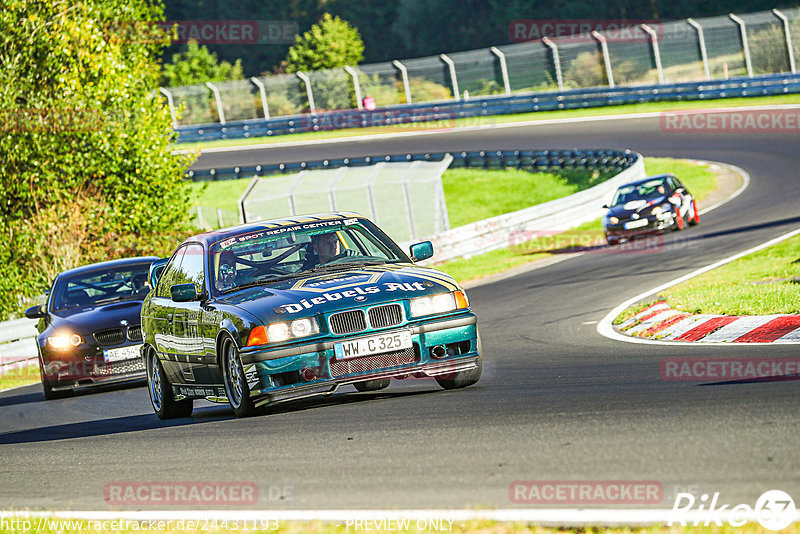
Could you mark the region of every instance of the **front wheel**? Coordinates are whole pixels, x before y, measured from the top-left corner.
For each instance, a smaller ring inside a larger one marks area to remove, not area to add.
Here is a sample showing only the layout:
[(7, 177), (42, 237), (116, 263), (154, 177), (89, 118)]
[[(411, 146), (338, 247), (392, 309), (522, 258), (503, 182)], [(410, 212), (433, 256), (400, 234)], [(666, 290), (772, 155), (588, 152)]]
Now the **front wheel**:
[(159, 420), (184, 417), (189, 417), (193, 409), (193, 399), (175, 400), (172, 386), (168, 381), (162, 365), (158, 358), (155, 350), (151, 349), (147, 351), (146, 361), (148, 388), (152, 406)]
[(478, 351), (477, 367), (470, 370), (457, 372), (453, 375), (448, 374), (442, 377), (437, 377), (436, 380), (441, 387), (447, 390), (463, 388), (475, 384), (480, 380), (482, 373), (482, 346), (480, 336), (477, 337), (477, 353)]
[(699, 212), (696, 201), (692, 200), (692, 204), (690, 210), (692, 217), (689, 221), (689, 225), (693, 226), (700, 223), (700, 217)]
[(231, 340), (226, 340), (223, 344), (223, 356), (222, 367), (224, 383), (229, 402), (237, 417), (246, 417), (252, 415), (255, 411), (255, 407), (250, 395), (250, 390), (245, 377), (239, 353), (234, 344)]
[(675, 221), (672, 229), (676, 231), (680, 230), (684, 230), (685, 222), (681, 213), (680, 208), (676, 207), (675, 212)]
[(47, 377), (47, 373), (45, 371), (45, 366), (40, 355), (39, 359), (40, 373), (42, 387), (45, 400), (53, 400), (72, 396), (73, 392), (72, 390), (55, 391)]

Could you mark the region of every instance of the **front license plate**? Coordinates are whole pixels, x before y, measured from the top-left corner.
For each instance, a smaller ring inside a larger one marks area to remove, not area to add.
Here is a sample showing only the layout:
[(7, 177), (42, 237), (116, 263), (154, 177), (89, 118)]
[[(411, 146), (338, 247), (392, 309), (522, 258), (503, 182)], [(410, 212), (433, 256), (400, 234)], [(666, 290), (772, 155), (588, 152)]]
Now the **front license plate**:
[(625, 229), (631, 229), (643, 227), (648, 225), (648, 221), (645, 219), (639, 219), (641, 220), (630, 221), (625, 223), (624, 226)]
[(140, 350), (142, 344), (140, 344), (113, 349), (103, 350), (104, 361), (108, 363), (132, 359), (141, 357)]
[(343, 359), (352, 358), (404, 349), (412, 346), (412, 340), (410, 331), (395, 332), (334, 343), (335, 355), (337, 359)]

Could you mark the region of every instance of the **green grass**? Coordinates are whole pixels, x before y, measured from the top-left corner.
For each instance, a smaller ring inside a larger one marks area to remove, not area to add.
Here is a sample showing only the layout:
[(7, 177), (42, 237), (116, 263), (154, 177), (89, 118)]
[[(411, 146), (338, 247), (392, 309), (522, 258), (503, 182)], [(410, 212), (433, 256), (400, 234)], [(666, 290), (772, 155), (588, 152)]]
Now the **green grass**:
[(533, 173), (523, 170), (491, 170), (458, 168), (446, 171), (442, 179), (450, 224), (453, 228), (495, 216), (515, 211), (572, 194), (597, 184), (608, 177), (597, 172), (591, 173), (587, 172)]
[(687, 312), (732, 315), (752, 315), (786, 313), (800, 313), (800, 235), (787, 240), (732, 262), (664, 291), (662, 295), (673, 308)]
[[(441, 520), (442, 528), (436, 528), (413, 519), (408, 522), (408, 528), (397, 529), (397, 523), (391, 523), (391, 530), (385, 530), (386, 523), (369, 522), (369, 529), (362, 523), (360, 527), (345, 520), (334, 522), (310, 521), (264, 521), (268, 526), (262, 529), (252, 529), (253, 521), (176, 520), (152, 521), (117, 520), (45, 519), (18, 517), (11, 516), (3, 519), (0, 533), (35, 532), (39, 534), (77, 534), (85, 531), (154, 534), (176, 534), (196, 531), (211, 534), (255, 532), (287, 534), (306, 533), (329, 533), (344, 534), (356, 532), (405, 532), (409, 533), (442, 532), (489, 534), (764, 534), (769, 532), (756, 523), (747, 523), (740, 527), (733, 527), (727, 524), (691, 527), (672, 526), (628, 527), (604, 527), (557, 528), (540, 526), (523, 522), (502, 522), (485, 520), (455, 521), (451, 525), (445, 520)], [(780, 532), (787, 534), (800, 534), (800, 524), (795, 523)]]
[(38, 363), (33, 364), (8, 371), (0, 371), (0, 391), (12, 388), (36, 383), (40, 383), (40, 377)]
[(406, 131), (438, 130), (456, 127), (531, 121), (566, 118), (669, 111), (779, 104), (798, 104), (798, 95), (777, 95), (773, 96), (672, 102), (648, 103), (570, 110), (533, 112), (529, 113), (456, 119), (451, 121), (436, 121), (428, 125), (424, 123), (362, 128), (356, 128), (242, 139), (232, 139), (180, 144), (175, 145), (176, 149), (194, 149), (208, 147), (239, 146), (254, 144), (266, 144), (286, 142), (297, 142), (388, 133)]

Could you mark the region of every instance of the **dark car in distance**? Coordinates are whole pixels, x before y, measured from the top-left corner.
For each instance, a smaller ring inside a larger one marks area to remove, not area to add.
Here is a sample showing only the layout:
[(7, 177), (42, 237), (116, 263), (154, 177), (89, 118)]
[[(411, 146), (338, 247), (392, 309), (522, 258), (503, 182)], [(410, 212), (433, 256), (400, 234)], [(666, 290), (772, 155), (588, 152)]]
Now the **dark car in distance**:
[(434, 254), (430, 241), (411, 245), (411, 258), (371, 221), (355, 213), (329, 213), (263, 221), (210, 232), (186, 239), (172, 256), (160, 276), (154, 267), (157, 284), (142, 306), (143, 355), (146, 362), (150, 395), (155, 413), (160, 419), (191, 415), (194, 398), (230, 404), (237, 416), (251, 415), (260, 406), (294, 399), (334, 393), (342, 386), (353, 385), (359, 391), (376, 391), (389, 386), (392, 379), (433, 377), (445, 390), (464, 387), (479, 381), (482, 367), (476, 317), (464, 291), (449, 275), (414, 263)]
[(610, 246), (643, 235), (670, 230), (681, 230), (687, 225), (695, 225), (701, 221), (695, 198), (674, 174), (662, 174), (649, 177), (620, 186), (616, 192), (610, 204), (602, 207), (609, 209), (602, 221), (607, 242)]
[(146, 375), (140, 351), (142, 340), (140, 317), (142, 302), (149, 291), (148, 274), (155, 257), (136, 257), (87, 265), (62, 272), (56, 277), (49, 291), (46, 304), (29, 308), (25, 313), (26, 317), (39, 320), (37, 341), (39, 365), (44, 396), (47, 400), (70, 395), (75, 389), (144, 379)]

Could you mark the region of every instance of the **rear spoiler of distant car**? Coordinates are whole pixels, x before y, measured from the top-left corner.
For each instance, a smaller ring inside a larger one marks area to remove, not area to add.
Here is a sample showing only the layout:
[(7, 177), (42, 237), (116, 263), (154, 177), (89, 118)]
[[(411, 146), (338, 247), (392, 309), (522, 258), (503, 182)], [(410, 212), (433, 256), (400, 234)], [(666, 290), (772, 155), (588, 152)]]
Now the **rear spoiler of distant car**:
[(164, 270), (169, 258), (162, 258), (152, 262), (150, 266), (148, 280), (149, 285), (152, 291), (156, 287), (159, 279)]

